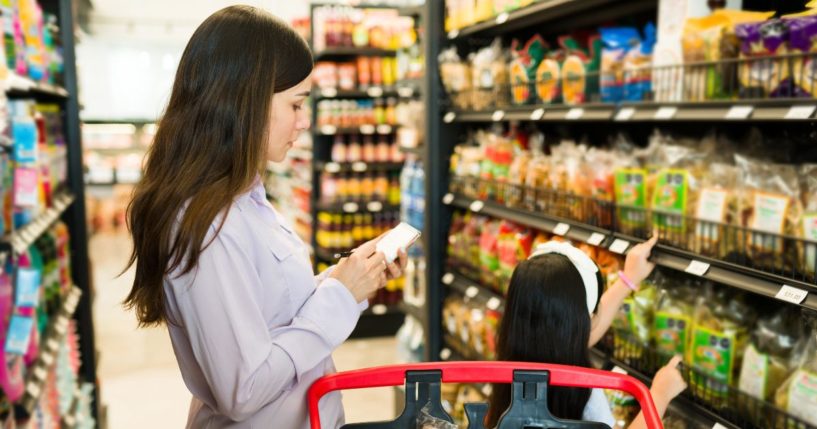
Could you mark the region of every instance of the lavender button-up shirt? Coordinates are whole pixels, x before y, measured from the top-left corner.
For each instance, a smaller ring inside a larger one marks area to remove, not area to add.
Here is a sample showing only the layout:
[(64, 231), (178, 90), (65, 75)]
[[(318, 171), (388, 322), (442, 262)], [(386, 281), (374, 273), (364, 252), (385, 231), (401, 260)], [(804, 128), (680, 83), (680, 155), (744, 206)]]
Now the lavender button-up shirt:
[[(211, 244), (201, 253), (197, 268), (189, 274), (172, 273), (165, 278), (164, 285), (169, 320), (168, 327), (172, 343), (185, 384), (193, 394), (187, 428), (308, 428), (306, 394), (309, 387), (317, 378), (335, 371), (331, 353), (350, 335), (367, 303), (357, 303), (345, 286), (325, 273), (314, 277), (306, 246), (266, 200), (263, 185), (258, 181), (251, 191), (236, 198), (221, 230), (216, 234), (219, 217), (212, 224), (205, 243), (215, 236)], [(343, 423), (344, 418), (340, 394), (336, 392), (323, 397), (320, 404), (322, 428), (336, 428)]]

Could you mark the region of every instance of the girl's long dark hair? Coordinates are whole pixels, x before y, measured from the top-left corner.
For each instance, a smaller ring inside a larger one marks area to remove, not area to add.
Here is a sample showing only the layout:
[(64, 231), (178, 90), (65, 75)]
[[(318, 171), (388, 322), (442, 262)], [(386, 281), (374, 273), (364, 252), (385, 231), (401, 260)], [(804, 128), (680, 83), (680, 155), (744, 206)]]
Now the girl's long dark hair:
[(293, 87), (308, 77), (313, 67), (312, 55), (306, 42), (291, 28), (267, 12), (247, 6), (230, 6), (211, 15), (194, 32), (181, 57), (169, 101), (147, 156), (143, 178), (136, 186), (128, 211), (128, 225), (135, 245), (128, 266), (136, 265), (135, 281), (125, 303), (128, 308), (134, 307), (140, 326), (158, 325), (166, 321), (163, 288), (164, 277), (175, 270), (185, 274), (195, 269), (201, 252), (209, 244), (204, 242), (208, 229), (218, 215), (226, 212), (236, 197), (249, 189), (266, 162), (269, 122), (273, 94)]
[[(587, 309), (585, 288), (579, 272), (566, 256), (556, 254), (546, 254), (524, 261), (517, 266), (510, 281), (505, 311), (498, 331), (497, 348), (497, 360), (562, 364), (585, 367), (590, 367), (588, 346), (591, 326), (591, 319)], [(549, 409), (556, 417), (568, 419), (581, 419), (583, 410), (590, 396), (590, 389), (550, 387), (548, 397)], [(486, 428), (494, 428), (510, 403), (510, 386), (506, 384), (494, 384), (491, 396)], [(601, 292), (602, 279), (599, 273), (599, 296)]]

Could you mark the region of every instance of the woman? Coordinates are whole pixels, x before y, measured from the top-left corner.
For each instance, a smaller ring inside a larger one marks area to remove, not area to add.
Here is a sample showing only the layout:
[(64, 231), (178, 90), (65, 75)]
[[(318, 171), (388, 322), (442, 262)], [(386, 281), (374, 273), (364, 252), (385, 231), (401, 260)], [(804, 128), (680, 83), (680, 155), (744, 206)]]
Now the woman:
[[(266, 12), (251, 7), (234, 6), (211, 15), (193, 34), (180, 60), (171, 96), (148, 155), (143, 179), (136, 187), (127, 220), (135, 243), (130, 265), (136, 264), (136, 277), (125, 305), (135, 309), (141, 326), (166, 324), (184, 380), (193, 395), (187, 426), (191, 428), (307, 427), (306, 392), (313, 381), (334, 370), (330, 353), (350, 335), (369, 296), (402, 271), (406, 255), (401, 253), (399, 264), (387, 264), (373, 241), (360, 246), (353, 255), (316, 277), (312, 274), (307, 247), (268, 202), (259, 176), (268, 161), (281, 162), (299, 134), (311, 125), (302, 105), (309, 93), (313, 62), (307, 44), (290, 28)], [(322, 400), (321, 415), (325, 427), (338, 427), (344, 420), (339, 394)]]
[[(567, 243), (549, 242), (539, 246), (527, 261), (520, 263), (513, 272), (509, 287), (505, 313), (499, 327), (497, 348), (498, 360), (538, 362), (590, 367), (589, 350), (606, 332), (625, 297), (650, 274), (655, 265), (647, 261), (655, 239), (635, 247), (628, 253), (623, 272), (619, 273), (619, 280), (600, 297), (603, 282), (598, 267), (585, 253)], [(608, 403), (601, 389), (553, 387), (548, 397), (549, 410), (557, 417), (565, 419), (595, 421), (614, 427), (615, 423)], [(670, 401), (687, 387), (676, 367), (681, 359), (676, 356), (655, 375), (650, 391), (659, 414), (663, 415)], [(505, 384), (495, 385), (492, 393), (486, 427), (494, 428), (510, 403), (510, 386)], [(639, 415), (629, 428), (646, 428), (643, 417)]]

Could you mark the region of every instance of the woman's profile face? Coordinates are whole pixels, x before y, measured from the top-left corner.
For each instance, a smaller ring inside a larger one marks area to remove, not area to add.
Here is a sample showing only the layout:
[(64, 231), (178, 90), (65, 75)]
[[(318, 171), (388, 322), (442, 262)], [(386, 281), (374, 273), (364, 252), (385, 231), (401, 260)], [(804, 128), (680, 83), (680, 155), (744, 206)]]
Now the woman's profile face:
[(310, 121), (304, 104), (310, 92), (312, 79), (310, 75), (297, 85), (284, 91), (274, 94), (272, 101), (267, 150), (267, 161), (281, 162), (301, 132), (307, 130), (310, 126)]

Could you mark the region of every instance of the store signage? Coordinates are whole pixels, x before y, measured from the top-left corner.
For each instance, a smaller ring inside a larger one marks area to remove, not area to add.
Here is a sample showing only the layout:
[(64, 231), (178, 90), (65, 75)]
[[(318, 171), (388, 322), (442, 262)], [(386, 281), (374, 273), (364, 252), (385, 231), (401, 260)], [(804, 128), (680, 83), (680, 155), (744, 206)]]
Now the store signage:
[(654, 119), (664, 119), (662, 120), (672, 119), (676, 115), (677, 111), (677, 107), (671, 106), (666, 106), (658, 109), (654, 115)]
[(367, 204), (367, 207), (368, 211), (373, 212), (378, 212), (382, 211), (383, 207), (382, 203), (378, 201), (372, 201)]
[(684, 271), (688, 273), (699, 276), (704, 276), (710, 267), (710, 264), (696, 260), (692, 260)]
[(751, 114), (753, 110), (753, 106), (748, 106), (745, 105), (741, 106), (732, 106), (727, 113), (725, 117), (727, 119), (747, 119)]
[(467, 288), (465, 292), (465, 296), (469, 298), (473, 298), (477, 296), (479, 294), (479, 290), (477, 286), (472, 285)]
[(346, 202), (348, 203), (344, 203), (342, 208), (344, 212), (349, 213), (356, 213), (359, 209), (359, 207), (357, 203), (351, 202)]
[(580, 108), (571, 108), (567, 113), (565, 117), (566, 119), (571, 120), (576, 120), (581, 119), (584, 113), (584, 109)]
[(487, 308), (491, 310), (496, 310), (500, 307), (501, 303), (500, 299), (496, 297), (491, 297), (488, 301), (486, 305)]
[(570, 225), (565, 223), (559, 223), (554, 227), (553, 232), (556, 235), (563, 236), (569, 231), (570, 227)]
[(471, 203), (469, 207), (471, 211), (478, 213), (479, 212), (484, 208), (484, 202), (480, 200), (476, 200)]
[(636, 111), (636, 109), (632, 107), (626, 107), (621, 109), (617, 112), (617, 113), (614, 119), (617, 121), (627, 121), (631, 119), (634, 115)]
[(443, 118), (443, 121), (446, 123), (452, 123), (456, 118), (456, 113), (454, 112), (447, 112)]
[(501, 121), (504, 117), (505, 116), (505, 112), (502, 110), (496, 110), (492, 115), (492, 120), (495, 122)]
[(361, 134), (368, 135), (374, 134), (375, 130), (375, 126), (370, 124), (368, 124), (360, 126), (360, 130)]
[(534, 121), (538, 121), (539, 120), (543, 117), (545, 112), (544, 108), (536, 108), (531, 114), (530, 119)]
[(496, 17), (496, 24), (503, 24), (508, 21), (509, 17), (509, 13), (505, 12), (500, 14)]
[(381, 97), (383, 94), (383, 88), (378, 86), (373, 86), (367, 89), (367, 94), (371, 97)]
[(447, 273), (443, 275), (442, 279), (442, 283), (446, 285), (451, 285), (453, 282), (455, 278), (454, 274), (450, 273)]
[(775, 297), (781, 300), (796, 304), (801, 304), (806, 298), (808, 294), (807, 291), (792, 287), (787, 285), (783, 285), (776, 295)]
[(611, 251), (618, 254), (625, 254), (630, 245), (628, 241), (621, 239), (616, 239), (611, 245), (609, 249)]
[(325, 88), (321, 89), (321, 96), (327, 98), (333, 98), (337, 96), (337, 89), (333, 88)]
[(604, 241), (606, 237), (604, 234), (598, 233), (594, 233), (587, 239), (587, 243), (593, 246), (599, 246)]
[(817, 107), (813, 105), (809, 105), (807, 106), (792, 106), (787, 113), (783, 119), (807, 119), (811, 117)]
[(449, 193), (445, 194), (442, 200), (442, 201), (445, 205), (449, 205), (453, 202), (455, 197), (454, 196), (452, 193)]

